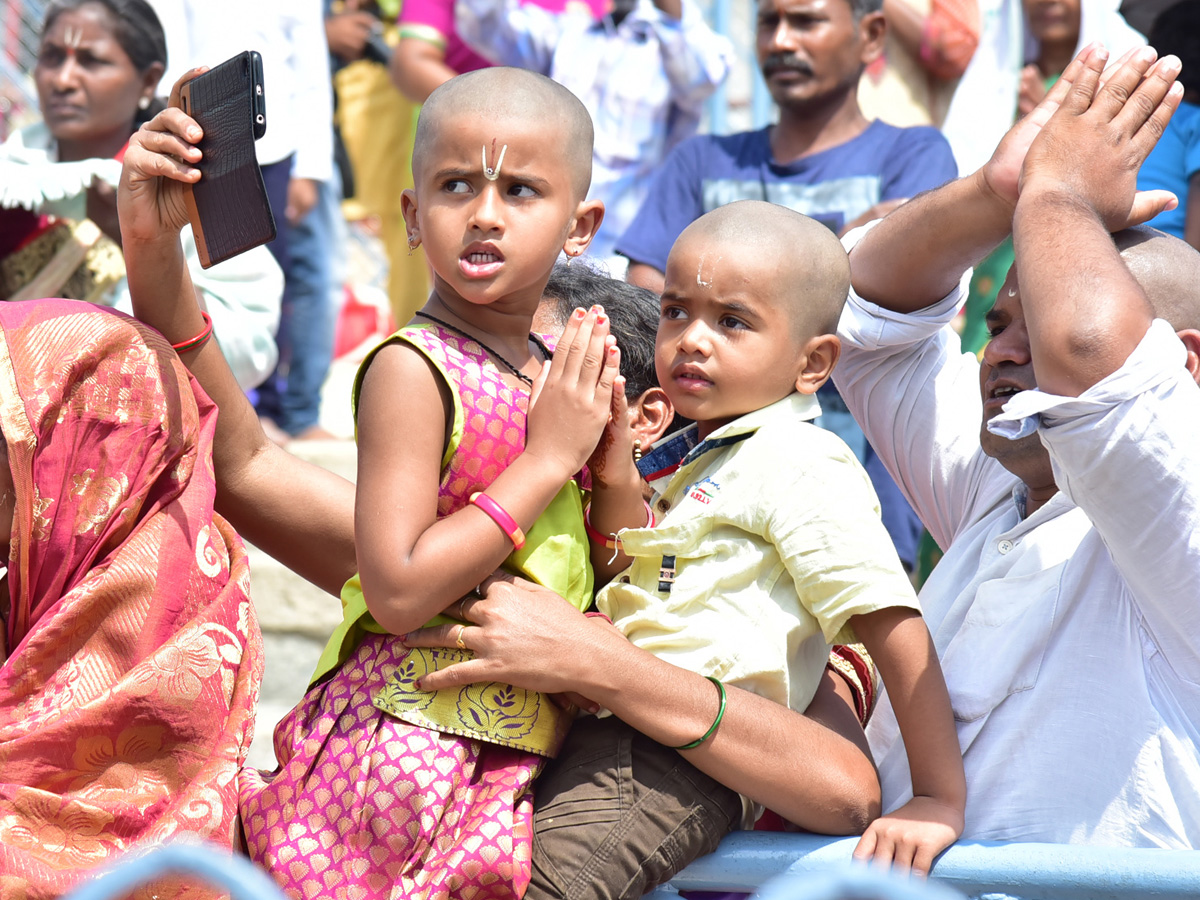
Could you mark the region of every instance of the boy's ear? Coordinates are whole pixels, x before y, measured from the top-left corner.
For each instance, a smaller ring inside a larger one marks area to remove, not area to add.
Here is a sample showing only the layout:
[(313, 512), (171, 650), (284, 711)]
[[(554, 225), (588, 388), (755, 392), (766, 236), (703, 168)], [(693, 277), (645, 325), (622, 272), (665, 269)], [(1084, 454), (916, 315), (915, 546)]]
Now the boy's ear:
[(602, 200), (582, 201), (577, 208), (563, 248), (568, 257), (576, 257), (583, 253), (597, 233), (604, 216), (604, 206)]
[(405, 223), (408, 242), (410, 249), (420, 244), (420, 237), (417, 212), (418, 208), (416, 193), (413, 189), (404, 189), (401, 196), (401, 210)]
[(629, 405), (630, 426), (633, 433), (633, 439), (638, 441), (643, 452), (647, 452), (652, 445), (666, 434), (674, 418), (673, 405), (664, 391), (658, 387), (652, 387), (644, 392)]
[(802, 365), (796, 380), (796, 390), (803, 394), (814, 394), (829, 378), (840, 356), (840, 339), (834, 334), (823, 334), (815, 336), (808, 341), (803, 350), (801, 359)]

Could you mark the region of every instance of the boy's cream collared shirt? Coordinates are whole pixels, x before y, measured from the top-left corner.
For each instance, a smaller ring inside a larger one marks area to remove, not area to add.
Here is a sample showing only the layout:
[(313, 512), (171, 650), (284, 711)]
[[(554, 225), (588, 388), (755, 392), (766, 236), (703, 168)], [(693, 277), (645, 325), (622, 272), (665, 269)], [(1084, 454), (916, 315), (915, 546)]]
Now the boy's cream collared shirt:
[(620, 536), (626, 553), (636, 559), (631, 567), (597, 595), (597, 604), (635, 645), (683, 668), (719, 679), (802, 711), (808, 707), (828, 658), (828, 644), (854, 640), (844, 629), (849, 617), (890, 607), (920, 608), (880, 517), (878, 501), (865, 471), (840, 438), (811, 424), (821, 409), (813, 396), (796, 393), (727, 424), (689, 451), (677, 469), (665, 468), (653, 482), (658, 527), (623, 531)]

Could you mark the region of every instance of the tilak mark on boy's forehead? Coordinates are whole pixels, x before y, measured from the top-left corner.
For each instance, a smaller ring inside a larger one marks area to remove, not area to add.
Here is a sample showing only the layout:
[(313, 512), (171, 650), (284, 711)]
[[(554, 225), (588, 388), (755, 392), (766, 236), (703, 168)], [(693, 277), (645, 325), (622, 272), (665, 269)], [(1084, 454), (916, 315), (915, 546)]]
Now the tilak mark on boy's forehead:
[(492, 157), (496, 159), (494, 167), (488, 165), (488, 150), (486, 144), (482, 148), (482, 155), (483, 175), (490, 181), (494, 181), (498, 180), (505, 153), (507, 149), (507, 144), (503, 145), (499, 153), (499, 157), (496, 157), (496, 147), (497, 139), (493, 137), (491, 148)]
[(716, 276), (716, 268), (718, 264), (724, 257), (718, 255), (708, 268), (708, 276), (706, 281), (704, 275), (705, 264), (707, 257), (703, 252), (698, 259), (696, 281), (698, 286), (703, 287), (712, 287)]

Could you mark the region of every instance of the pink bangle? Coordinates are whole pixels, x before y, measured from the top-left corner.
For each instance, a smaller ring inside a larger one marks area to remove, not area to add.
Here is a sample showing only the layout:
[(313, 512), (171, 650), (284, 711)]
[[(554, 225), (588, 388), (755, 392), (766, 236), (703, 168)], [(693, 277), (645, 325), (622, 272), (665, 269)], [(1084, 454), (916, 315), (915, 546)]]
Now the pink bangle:
[[(590, 502), (584, 511), (585, 531), (591, 541), (608, 549), (616, 550), (620, 543), (616, 536), (607, 536), (594, 529), (590, 522)], [(647, 524), (643, 527), (652, 528), (656, 526), (656, 520), (649, 502), (643, 501), (647, 516)]]
[(209, 314), (205, 311), (201, 311), (200, 314), (205, 324), (203, 329), (194, 337), (184, 341), (170, 345), (179, 354), (196, 349), (203, 345), (211, 338), (213, 331), (213, 323)]
[(596, 611), (589, 611), (584, 613), (585, 617), (592, 618), (598, 618), (602, 619), (610, 625), (614, 624), (611, 618), (602, 612)]
[(515, 550), (522, 549), (526, 541), (525, 534), (509, 513), (485, 493), (477, 492), (470, 495), (469, 502), (487, 514), (505, 533), (512, 542)]

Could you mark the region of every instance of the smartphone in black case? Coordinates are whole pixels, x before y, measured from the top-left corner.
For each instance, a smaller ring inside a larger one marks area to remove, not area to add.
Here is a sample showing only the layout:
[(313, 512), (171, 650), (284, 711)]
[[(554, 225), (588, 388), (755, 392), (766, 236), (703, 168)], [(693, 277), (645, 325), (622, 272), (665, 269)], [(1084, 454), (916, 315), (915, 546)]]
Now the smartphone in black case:
[(197, 166), (202, 176), (197, 183), (185, 186), (185, 199), (202, 266), (206, 268), (276, 238), (276, 227), (254, 150), (254, 142), (265, 134), (266, 118), (261, 56), (255, 51), (244, 51), (181, 86), (180, 107), (199, 124), (205, 134), (197, 145), (203, 155)]

